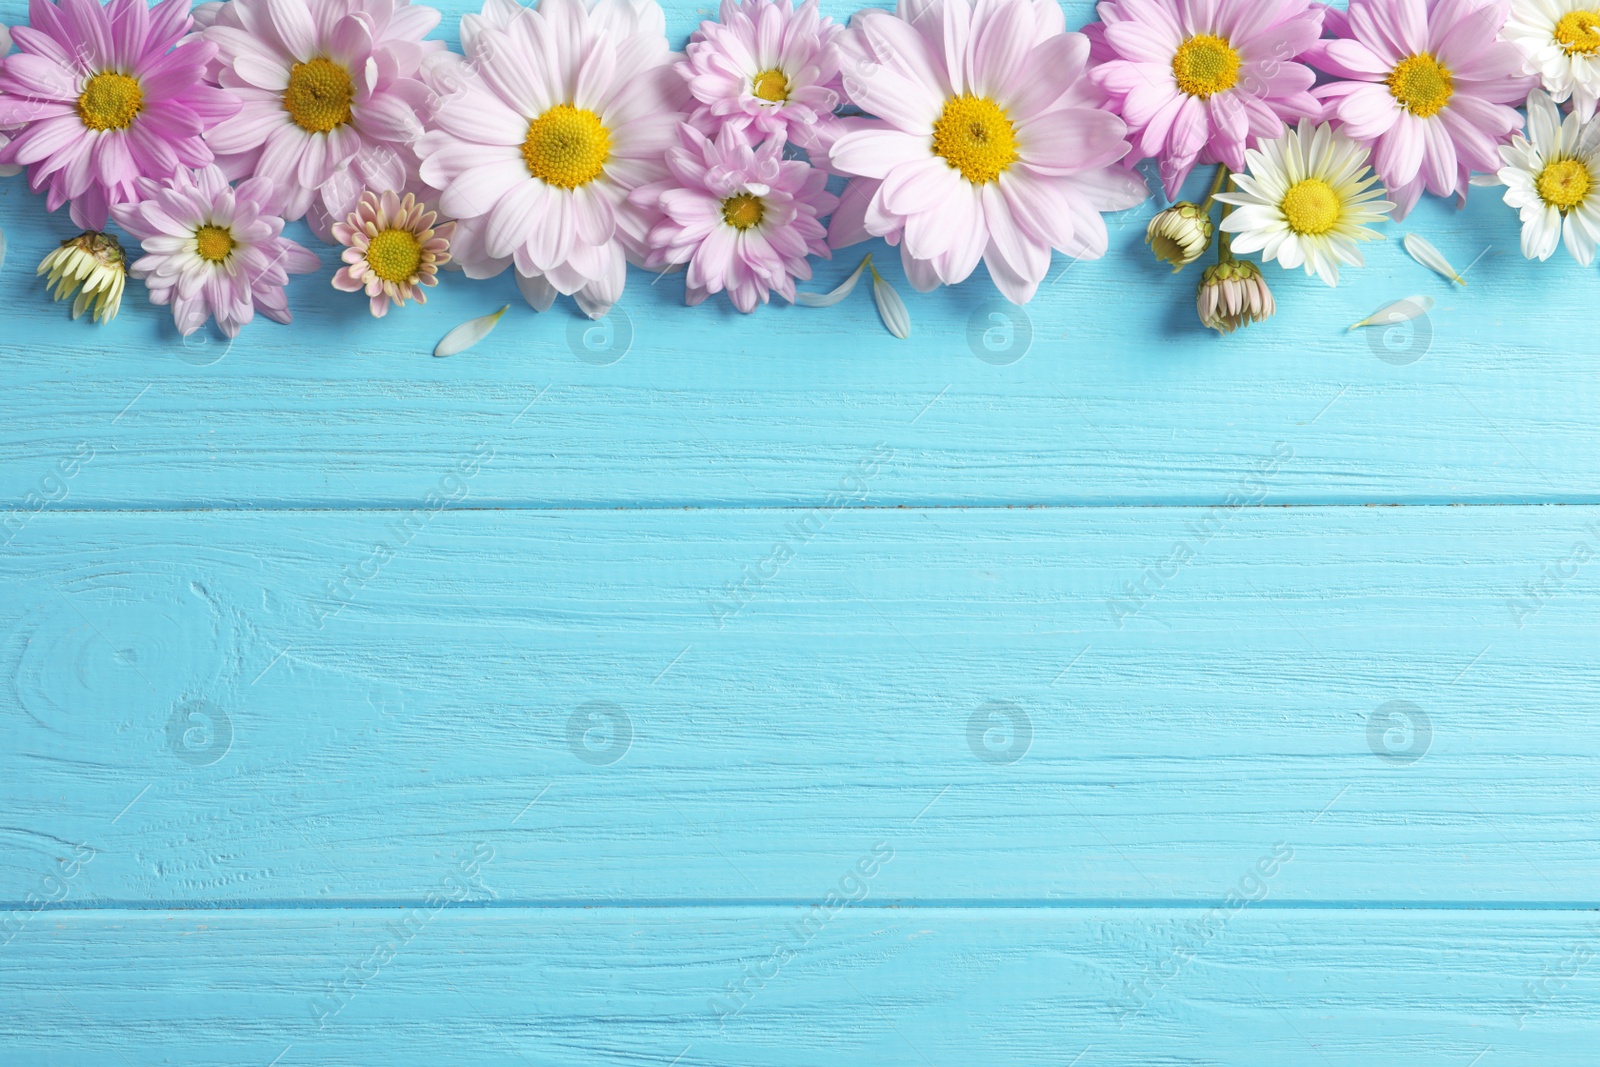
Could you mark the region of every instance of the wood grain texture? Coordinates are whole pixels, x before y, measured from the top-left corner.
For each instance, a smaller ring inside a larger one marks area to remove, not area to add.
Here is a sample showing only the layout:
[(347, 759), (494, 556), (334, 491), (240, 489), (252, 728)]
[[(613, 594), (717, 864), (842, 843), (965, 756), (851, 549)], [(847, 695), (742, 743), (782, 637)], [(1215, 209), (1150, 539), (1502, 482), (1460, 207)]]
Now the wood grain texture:
[[(450, 842), (487, 834), (503, 892), (518, 901), (779, 900), (802, 897), (866, 841), (894, 832), (915, 838), (878, 890), (893, 900), (1213, 900), (1261, 845), (1288, 836), (1303, 854), (1281, 897), (1306, 902), (1595, 902), (1597, 729), (1593, 651), (1600, 508), (1457, 508), (1032, 509), (439, 512), (403, 544), (401, 512), (44, 514), (0, 561), (7, 677), (3, 724), (13, 772), (0, 781), (8, 822), (0, 894), (15, 900), (51, 868), (62, 846), (85, 841), (101, 853), (74, 902), (378, 900), (404, 898)], [(225, 743), (206, 734), (207, 717), (230, 722)]]
[[(175, 1067), (412, 1065), (786, 1067), (837, 1062), (912, 1067), (971, 1063), (1095, 1067), (1365, 1067), (1371, 1063), (1544, 1065), (1587, 1062), (1597, 1024), (1593, 959), (1600, 936), (1594, 915), (1511, 912), (1284, 912), (1255, 904), (1223, 916), (1194, 911), (844, 908), (800, 938), (806, 909), (480, 910), (59, 913), (40, 917), (26, 953), (0, 967), (0, 1045), (14, 1067), (163, 1063)], [(730, 984), (748, 989), (741, 1011), (723, 1016)], [(485, 891), (497, 886), (497, 858), (480, 873)]]

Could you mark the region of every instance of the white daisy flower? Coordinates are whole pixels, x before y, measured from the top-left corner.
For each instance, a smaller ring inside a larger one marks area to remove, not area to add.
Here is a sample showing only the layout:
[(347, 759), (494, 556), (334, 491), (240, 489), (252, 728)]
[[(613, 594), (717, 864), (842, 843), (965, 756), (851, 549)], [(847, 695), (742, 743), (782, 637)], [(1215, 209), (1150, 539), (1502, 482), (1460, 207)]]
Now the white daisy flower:
[(1591, 262), (1600, 233), (1600, 121), (1583, 121), (1575, 111), (1563, 117), (1549, 96), (1535, 89), (1527, 103), (1529, 139), (1518, 133), (1510, 144), (1498, 148), (1505, 164), (1495, 175), (1474, 178), (1476, 184), (1505, 184), (1504, 202), (1519, 211), (1522, 224), (1522, 251), (1526, 258), (1548, 260), (1563, 238), (1572, 257), (1585, 267)]
[(1593, 116), (1600, 93), (1600, 0), (1513, 0), (1510, 15), (1501, 32), (1503, 39), (1515, 45), (1523, 54), (1527, 73), (1540, 77), (1544, 88), (1557, 103), (1572, 100), (1574, 108), (1585, 122)]
[(1303, 118), (1297, 129), (1286, 129), (1283, 136), (1246, 152), (1248, 173), (1230, 176), (1240, 191), (1218, 194), (1215, 198), (1236, 208), (1221, 221), (1221, 229), (1231, 235), (1231, 251), (1241, 254), (1261, 252), (1263, 260), (1277, 260), (1286, 270), (1303, 265), (1331, 286), (1337, 286), (1339, 265), (1360, 266), (1364, 263), (1356, 244), (1380, 236), (1362, 224), (1382, 221), (1396, 205), (1382, 198), (1387, 194), (1367, 165), (1368, 149), (1325, 124), (1315, 125)]

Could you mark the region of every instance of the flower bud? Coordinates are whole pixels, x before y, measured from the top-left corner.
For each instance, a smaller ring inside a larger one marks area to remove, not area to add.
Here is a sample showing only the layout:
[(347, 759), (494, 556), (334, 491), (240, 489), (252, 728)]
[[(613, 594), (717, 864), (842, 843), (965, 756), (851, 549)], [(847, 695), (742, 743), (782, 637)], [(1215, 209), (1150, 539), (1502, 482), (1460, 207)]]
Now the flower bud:
[(1275, 302), (1259, 269), (1253, 262), (1229, 259), (1211, 266), (1204, 272), (1198, 289), (1197, 308), (1202, 324), (1225, 334), (1272, 316), (1275, 312)]
[(1197, 205), (1187, 202), (1180, 202), (1156, 214), (1147, 227), (1147, 243), (1158, 259), (1173, 264), (1175, 273), (1201, 256), (1210, 245), (1213, 232), (1213, 225), (1207, 213)]
[(88, 231), (64, 242), (41, 261), (36, 274), (48, 275), (46, 284), (55, 286), (54, 299), (58, 301), (76, 293), (71, 318), (77, 319), (89, 308), (93, 308), (92, 318), (97, 322), (106, 322), (117, 315), (126, 280), (125, 255), (117, 239), (110, 234)]

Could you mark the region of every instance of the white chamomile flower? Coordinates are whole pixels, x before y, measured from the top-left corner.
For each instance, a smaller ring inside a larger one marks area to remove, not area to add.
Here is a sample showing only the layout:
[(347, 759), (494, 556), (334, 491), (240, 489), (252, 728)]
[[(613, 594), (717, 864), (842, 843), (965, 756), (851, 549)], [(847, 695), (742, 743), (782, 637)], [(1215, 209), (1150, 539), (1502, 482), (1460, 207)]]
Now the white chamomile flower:
[(1513, 0), (1510, 15), (1501, 32), (1503, 39), (1515, 45), (1524, 55), (1527, 72), (1540, 78), (1544, 88), (1557, 103), (1571, 99), (1582, 120), (1587, 121), (1593, 116), (1600, 93), (1600, 0)]
[(1505, 184), (1504, 202), (1519, 211), (1522, 226), (1522, 251), (1527, 259), (1548, 260), (1563, 238), (1576, 262), (1588, 266), (1600, 237), (1600, 121), (1583, 122), (1575, 111), (1563, 117), (1547, 94), (1534, 90), (1527, 102), (1529, 138), (1519, 134), (1499, 150), (1505, 165), (1496, 174), (1473, 179), (1478, 184)]
[(47, 276), (46, 284), (55, 286), (54, 298), (58, 301), (76, 293), (71, 318), (78, 319), (86, 309), (93, 309), (92, 320), (102, 323), (116, 317), (126, 282), (125, 255), (117, 239), (111, 234), (87, 231), (63, 243), (43, 259), (35, 273)]
[(1367, 165), (1368, 149), (1324, 125), (1302, 120), (1297, 129), (1286, 129), (1283, 135), (1246, 152), (1248, 173), (1231, 175), (1238, 192), (1217, 194), (1216, 199), (1235, 207), (1221, 222), (1221, 229), (1231, 234), (1231, 251), (1241, 254), (1260, 252), (1264, 260), (1276, 260), (1286, 269), (1302, 266), (1321, 277), (1329, 286), (1337, 286), (1339, 263), (1358, 267), (1364, 263), (1356, 244), (1380, 236), (1362, 224), (1381, 222), (1396, 205), (1382, 198), (1387, 194)]

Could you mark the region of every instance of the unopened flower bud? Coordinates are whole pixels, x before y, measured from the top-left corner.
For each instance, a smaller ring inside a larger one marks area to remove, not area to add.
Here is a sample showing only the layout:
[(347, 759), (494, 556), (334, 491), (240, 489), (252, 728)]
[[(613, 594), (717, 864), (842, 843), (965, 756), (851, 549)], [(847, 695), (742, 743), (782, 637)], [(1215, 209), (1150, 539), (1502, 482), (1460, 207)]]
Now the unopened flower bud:
[(1156, 214), (1147, 227), (1147, 243), (1157, 258), (1173, 265), (1175, 273), (1201, 256), (1209, 246), (1213, 233), (1213, 225), (1207, 213), (1194, 203), (1180, 202)]
[(1259, 269), (1252, 261), (1228, 259), (1209, 267), (1202, 276), (1198, 291), (1197, 308), (1202, 324), (1225, 334), (1272, 316), (1275, 312), (1275, 302)]

